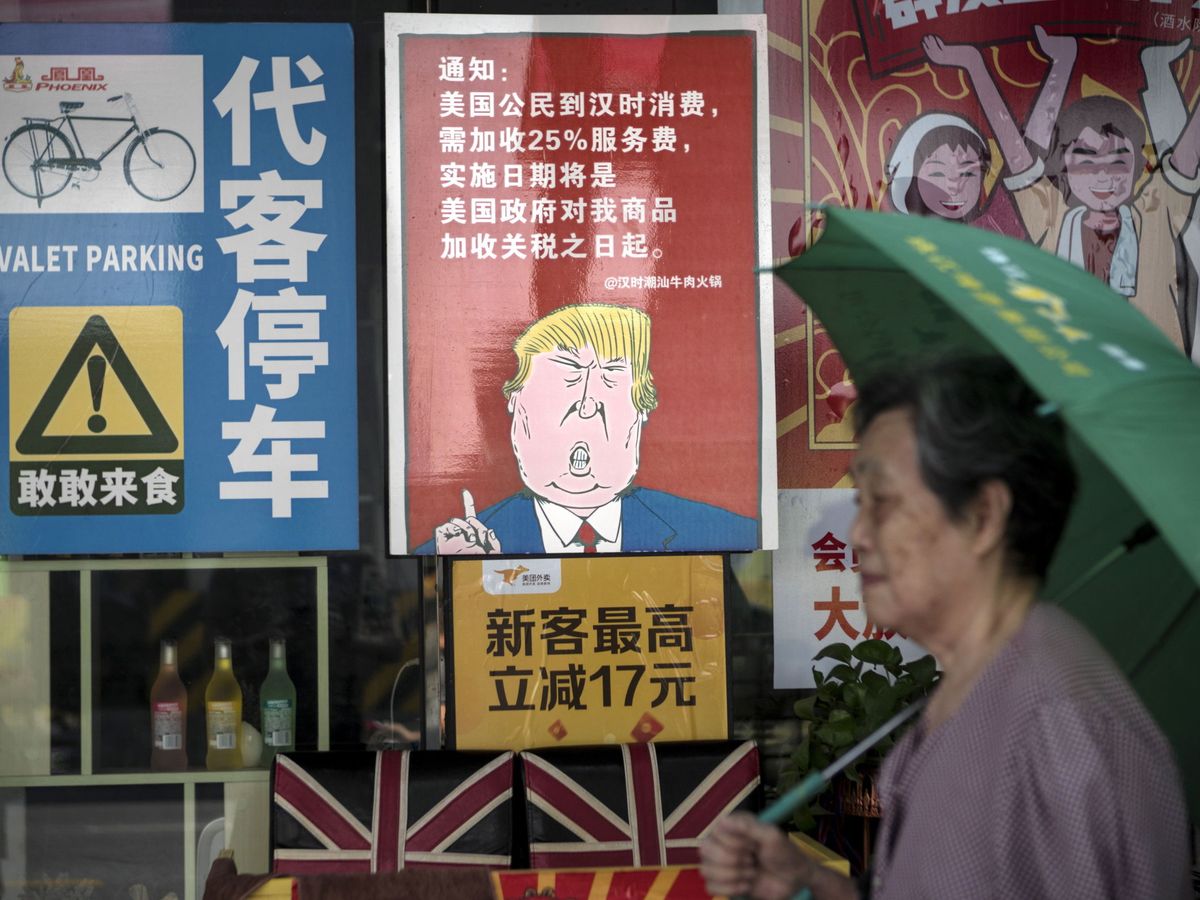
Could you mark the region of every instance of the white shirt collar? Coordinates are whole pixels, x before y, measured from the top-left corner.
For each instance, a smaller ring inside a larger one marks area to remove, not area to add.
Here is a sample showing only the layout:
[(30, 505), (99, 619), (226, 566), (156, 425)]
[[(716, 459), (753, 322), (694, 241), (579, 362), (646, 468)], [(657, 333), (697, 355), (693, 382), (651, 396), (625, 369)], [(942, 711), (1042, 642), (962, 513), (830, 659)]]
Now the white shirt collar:
[(597, 533), (597, 550), (603, 552), (621, 552), (621, 498), (616, 498), (598, 509), (585, 519), (571, 510), (544, 499), (535, 497), (534, 502), (543, 539), (544, 553), (574, 553), (583, 552), (582, 544), (572, 543), (583, 521), (588, 521)]

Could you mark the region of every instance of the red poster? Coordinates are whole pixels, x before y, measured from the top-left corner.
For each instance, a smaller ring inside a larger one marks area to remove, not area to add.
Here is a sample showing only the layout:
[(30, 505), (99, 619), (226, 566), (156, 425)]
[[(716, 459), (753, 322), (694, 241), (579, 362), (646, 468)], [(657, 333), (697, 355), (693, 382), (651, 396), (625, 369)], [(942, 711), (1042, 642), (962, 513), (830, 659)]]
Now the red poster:
[(770, 380), (762, 378), (763, 340), (771, 335), (769, 285), (761, 270), (766, 149), (758, 136), (766, 106), (759, 71), (764, 36), (761, 17), (690, 20), (704, 29), (645, 31), (647, 20), (576, 20), (521, 19), (395, 16), (389, 18), (388, 51), (396, 88), (389, 96), (389, 330), (392, 550), (399, 553), (503, 553), (734, 550), (774, 545), (774, 484)]
[[(780, 259), (800, 253), (819, 232), (821, 203), (910, 214), (935, 215), (1028, 240), (1089, 270), (1151, 319), (1184, 352), (1199, 360), (1197, 304), (1200, 227), (1191, 214), (1200, 182), (1200, 121), (1194, 119), (1200, 76), (1192, 41), (1200, 27), (1200, 12), (1190, 0), (860, 0), (851, 2), (767, 3), (772, 36), (771, 73), (774, 255)], [(852, 438), (854, 387), (835, 348), (798, 299), (781, 289), (776, 298), (779, 460), (781, 488), (843, 486)]]

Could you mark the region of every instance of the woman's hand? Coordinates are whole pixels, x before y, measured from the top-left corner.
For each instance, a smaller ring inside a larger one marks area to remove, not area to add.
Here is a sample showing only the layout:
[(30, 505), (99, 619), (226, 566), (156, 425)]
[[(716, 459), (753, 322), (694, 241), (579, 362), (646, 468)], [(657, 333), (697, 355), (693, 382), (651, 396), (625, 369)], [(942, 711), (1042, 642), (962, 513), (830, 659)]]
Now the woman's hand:
[(709, 894), (752, 897), (758, 900), (790, 900), (799, 889), (810, 885), (816, 864), (807, 857), (776, 827), (760, 822), (749, 813), (734, 813), (717, 823), (700, 847), (701, 869)]

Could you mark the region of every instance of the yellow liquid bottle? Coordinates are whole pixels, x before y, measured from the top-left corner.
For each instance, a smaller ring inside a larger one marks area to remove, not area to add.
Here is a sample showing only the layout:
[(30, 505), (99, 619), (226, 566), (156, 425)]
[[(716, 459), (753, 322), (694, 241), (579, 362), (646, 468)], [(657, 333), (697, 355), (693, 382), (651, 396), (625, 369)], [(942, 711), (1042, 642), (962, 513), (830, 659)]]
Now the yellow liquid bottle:
[(206, 765), (209, 770), (239, 769), (243, 766), (241, 742), (242, 692), (233, 672), (230, 640), (218, 638), (215, 643), (215, 661), (214, 670), (205, 692), (205, 706), (207, 733), (207, 746)]

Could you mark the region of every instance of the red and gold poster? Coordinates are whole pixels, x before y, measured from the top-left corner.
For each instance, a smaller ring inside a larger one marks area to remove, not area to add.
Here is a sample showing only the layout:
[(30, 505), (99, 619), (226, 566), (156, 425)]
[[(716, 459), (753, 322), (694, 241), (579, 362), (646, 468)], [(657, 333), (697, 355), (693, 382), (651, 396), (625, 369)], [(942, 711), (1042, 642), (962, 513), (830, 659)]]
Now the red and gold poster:
[[(773, 175), (773, 253), (778, 260), (801, 252), (820, 233), (821, 203), (942, 217), (1026, 239), (1087, 269), (1145, 314), (1185, 352), (1196, 356), (1196, 290), (1200, 235), (1191, 210), (1200, 184), (1200, 119), (1194, 116), (1200, 84), (1193, 39), (1200, 31), (1200, 12), (1190, 0), (1042, 0), (1038, 2), (1003, 0), (806, 0), (768, 3)], [(780, 284), (776, 294), (779, 477), (781, 488), (844, 486), (855, 392), (838, 353), (798, 299)]]
[(483, 559), (455, 561), (452, 571), (452, 602), (449, 620), (451, 708), (447, 724), (457, 749), (506, 749), (660, 741), (715, 740), (728, 737), (727, 685), (724, 610), (724, 569), (721, 556), (668, 556), (651, 557), (540, 559)]
[(776, 545), (770, 278), (765, 25), (764, 17), (608, 18), (391, 15), (386, 24), (389, 293), (390, 532), (393, 553), (479, 554), (747, 550)]

